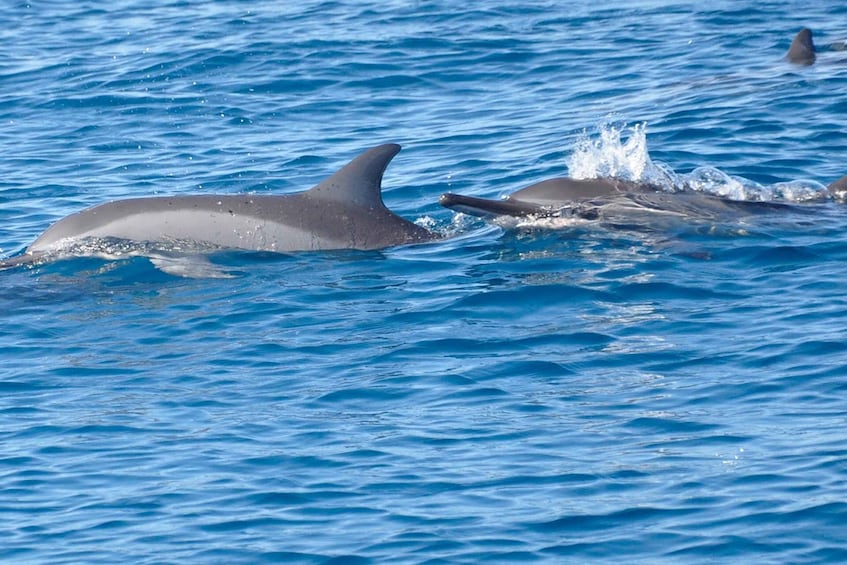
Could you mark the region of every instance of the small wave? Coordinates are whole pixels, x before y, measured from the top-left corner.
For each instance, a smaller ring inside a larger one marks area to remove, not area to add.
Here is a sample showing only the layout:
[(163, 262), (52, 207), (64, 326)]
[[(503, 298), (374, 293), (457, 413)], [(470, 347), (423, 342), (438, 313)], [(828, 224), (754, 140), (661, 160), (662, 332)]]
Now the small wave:
[(713, 194), (731, 200), (757, 202), (779, 202), (800, 203), (830, 200), (831, 196), (825, 186), (819, 182), (807, 180), (796, 180), (781, 182), (766, 186), (742, 177), (729, 175), (717, 168), (709, 166), (702, 166), (685, 175), (679, 175), (683, 189)]

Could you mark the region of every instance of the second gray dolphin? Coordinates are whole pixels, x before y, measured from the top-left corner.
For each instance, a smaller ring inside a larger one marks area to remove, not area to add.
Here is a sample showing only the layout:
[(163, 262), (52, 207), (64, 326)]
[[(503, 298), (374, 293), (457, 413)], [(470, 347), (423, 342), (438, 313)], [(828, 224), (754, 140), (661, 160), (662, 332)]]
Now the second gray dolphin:
[[(575, 217), (585, 219), (617, 219), (647, 214), (651, 215), (660, 214), (680, 216), (696, 219), (714, 219), (734, 214), (786, 208), (788, 204), (762, 201), (736, 201), (710, 194), (691, 190), (668, 192), (648, 183), (641, 183), (612, 178), (578, 179), (564, 177), (545, 180), (514, 192), (504, 199), (497, 200), (447, 193), (439, 197), (441, 205), (458, 212), (490, 220), (505, 217), (524, 218)], [(847, 175), (828, 186), (830, 198), (843, 201), (847, 195)]]
[(384, 144), (364, 152), (334, 174), (308, 191), (287, 195), (197, 195), (138, 198), (113, 201), (88, 208), (59, 220), (38, 237), (21, 255), (0, 260), (0, 268), (33, 263), (71, 256), (95, 256), (107, 254), (108, 243), (116, 240), (163, 247), (171, 246), (207, 249), (233, 249), (282, 252), (348, 249), (371, 250), (438, 239), (438, 235), (393, 213), (384, 205), (381, 194), (381, 183), (386, 166), (400, 150), (399, 144)]

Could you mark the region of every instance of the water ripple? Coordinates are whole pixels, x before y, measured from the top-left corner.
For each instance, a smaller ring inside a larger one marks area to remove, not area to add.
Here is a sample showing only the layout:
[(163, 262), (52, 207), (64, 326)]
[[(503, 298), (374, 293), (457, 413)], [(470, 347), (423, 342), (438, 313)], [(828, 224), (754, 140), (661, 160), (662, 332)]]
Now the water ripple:
[(281, 255), (224, 252), (212, 258), (237, 275), (232, 279), (176, 280), (141, 257), (112, 263), (88, 258), (0, 273), (0, 468), (4, 555), (15, 561), (115, 563), (160, 561), (270, 563), (665, 561), (843, 562), (845, 555), (844, 419), (845, 223), (841, 206), (831, 202), (795, 206), (786, 214), (647, 225), (583, 225), (561, 229), (488, 226), (439, 208), (436, 197), (446, 190), (495, 198), (548, 177), (566, 175), (581, 140), (645, 122), (641, 156), (681, 179), (700, 171), (774, 197), (777, 185), (819, 188), (843, 175), (846, 68), (836, 52), (822, 53), (815, 67), (796, 68), (782, 60), (793, 32), (811, 25), (821, 46), (837, 39), (844, 6), (743, 3), (728, 8), (662, 0), (617, 5), (484, 2), (458, 10), (447, 2), (218, 2), (206, 5), (128, 0), (112, 4), (18, 3), (7, 7), (2, 34), (11, 48), (0, 65), (0, 179), (2, 255), (20, 251), (54, 220), (87, 206), (120, 197), (207, 192), (291, 193), (312, 186), (366, 147), (393, 140), (405, 146), (385, 174), (385, 200), (398, 213), (446, 232), (445, 241), (378, 252)]

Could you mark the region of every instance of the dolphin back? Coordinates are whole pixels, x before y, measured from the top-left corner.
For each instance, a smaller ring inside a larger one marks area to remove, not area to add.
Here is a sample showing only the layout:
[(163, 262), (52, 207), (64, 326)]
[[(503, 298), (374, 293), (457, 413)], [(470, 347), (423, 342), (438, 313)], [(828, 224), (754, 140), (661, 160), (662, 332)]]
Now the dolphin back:
[(635, 183), (621, 179), (611, 178), (576, 179), (565, 177), (559, 177), (542, 181), (519, 190), (509, 195), (508, 200), (512, 200), (547, 205), (561, 206), (569, 203), (613, 196), (634, 191), (655, 190), (648, 185)]

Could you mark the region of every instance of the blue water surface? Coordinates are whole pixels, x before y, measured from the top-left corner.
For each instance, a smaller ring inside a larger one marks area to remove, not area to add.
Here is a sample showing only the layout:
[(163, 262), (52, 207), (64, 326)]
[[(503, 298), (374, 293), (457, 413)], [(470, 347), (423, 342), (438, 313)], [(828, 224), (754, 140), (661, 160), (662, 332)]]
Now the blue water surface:
[(649, 228), (587, 224), (560, 228), (491, 226), (439, 207), (438, 196), (447, 191), (494, 198), (545, 178), (566, 174), (575, 145), (613, 130), (635, 135), (644, 123), (650, 159), (682, 175), (704, 166), (766, 187), (784, 181), (828, 183), (847, 173), (847, 54), (823, 51), (813, 67), (796, 67), (782, 59), (795, 32), (809, 25), (820, 47), (847, 37), (847, 7), (841, 2), (766, 1), (474, 2), (391, 0), (33, 2), (10, 1), (0, 13), (0, 249), (16, 254), (59, 217), (110, 199), (159, 194), (295, 192), (312, 186), (368, 147), (390, 141), (405, 146), (385, 174), (385, 201), (394, 211), (448, 236), (435, 243), (382, 250), (292, 254), (220, 253), (213, 258), (232, 278), (182, 278), (163, 273), (142, 256), (120, 261), (76, 259), (0, 272), (0, 555), (14, 563), (277, 563), (676, 562), (841, 563), (847, 560), (847, 298), (847, 208), (832, 202), (801, 205), (768, 217), (670, 222)]

